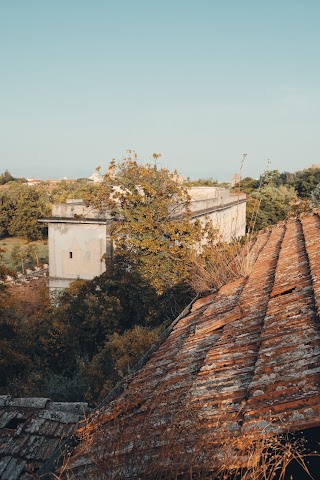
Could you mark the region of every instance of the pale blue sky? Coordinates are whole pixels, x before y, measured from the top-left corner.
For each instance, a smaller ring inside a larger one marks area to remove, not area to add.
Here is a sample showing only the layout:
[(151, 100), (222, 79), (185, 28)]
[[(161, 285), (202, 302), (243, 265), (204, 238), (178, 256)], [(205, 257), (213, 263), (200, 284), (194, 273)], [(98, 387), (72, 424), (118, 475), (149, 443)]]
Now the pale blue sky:
[(259, 176), (270, 157), (271, 168), (292, 171), (320, 162), (319, 123), (320, 117), (320, 4), (319, 0), (103, 0), (0, 0), (0, 172), (9, 169), (12, 174), (44, 178), (76, 178), (90, 175), (99, 164), (103, 170), (113, 157), (121, 159), (127, 149), (135, 149), (144, 161), (149, 160), (153, 151), (162, 153), (162, 164), (192, 178), (207, 177), (228, 180), (237, 171), (243, 153), (248, 153), (243, 175)]

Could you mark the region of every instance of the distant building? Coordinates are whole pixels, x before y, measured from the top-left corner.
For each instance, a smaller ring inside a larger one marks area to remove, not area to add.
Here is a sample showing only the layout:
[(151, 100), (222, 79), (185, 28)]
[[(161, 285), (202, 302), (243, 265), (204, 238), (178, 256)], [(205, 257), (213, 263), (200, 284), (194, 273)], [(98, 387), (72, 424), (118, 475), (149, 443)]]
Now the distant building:
[(27, 185), (31, 186), (32, 185), (36, 185), (41, 183), (42, 181), (36, 178), (26, 178), (27, 184)]
[[(49, 265), (49, 290), (64, 289), (73, 281), (80, 278), (89, 280), (102, 274), (105, 270), (105, 264), (104, 257), (112, 256), (112, 244), (110, 234), (112, 219), (109, 211), (104, 215), (92, 208), (86, 207), (82, 199), (74, 199), (62, 204), (53, 205), (52, 217), (40, 221), (48, 223)], [(191, 199), (190, 206), (193, 218), (204, 222), (209, 217), (215, 229), (219, 229), (222, 240), (229, 242), (234, 238), (240, 237), (245, 234), (246, 220), (246, 194), (233, 194), (224, 188), (216, 187), (192, 187), (189, 192)]]
[(90, 180), (94, 182), (95, 183), (101, 183), (103, 181), (103, 177), (100, 173), (96, 171), (92, 175), (88, 177), (88, 180)]

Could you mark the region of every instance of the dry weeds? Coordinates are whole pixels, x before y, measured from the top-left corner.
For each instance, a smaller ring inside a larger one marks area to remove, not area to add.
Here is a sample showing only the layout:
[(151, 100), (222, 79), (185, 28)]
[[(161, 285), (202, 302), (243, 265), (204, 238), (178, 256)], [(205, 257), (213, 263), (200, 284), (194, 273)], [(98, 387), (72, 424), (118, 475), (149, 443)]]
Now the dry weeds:
[[(197, 407), (191, 407), (183, 391), (180, 400), (166, 401), (165, 395), (157, 395), (156, 406), (145, 400), (141, 391), (135, 394), (114, 404), (112, 409), (101, 413), (85, 423), (78, 433), (81, 440), (76, 452), (72, 455), (66, 455), (61, 471), (55, 476), (56, 480), (123, 480), (127, 479), (154, 480), (274, 480), (284, 480), (287, 467), (294, 459), (307, 474), (308, 469), (304, 459), (306, 453), (304, 441), (288, 435), (272, 435), (269, 428), (252, 428), (248, 430), (240, 428), (232, 435), (221, 417), (217, 417), (214, 425), (208, 428), (208, 419), (200, 413)], [(243, 417), (239, 411), (238, 418)]]
[(251, 248), (253, 243), (251, 235), (246, 237), (246, 241), (236, 240), (229, 244), (221, 242), (214, 245), (207, 246), (202, 254), (195, 256), (190, 266), (190, 279), (191, 286), (197, 294), (201, 294), (218, 291), (221, 286), (238, 278), (246, 277), (251, 273), (256, 257)]

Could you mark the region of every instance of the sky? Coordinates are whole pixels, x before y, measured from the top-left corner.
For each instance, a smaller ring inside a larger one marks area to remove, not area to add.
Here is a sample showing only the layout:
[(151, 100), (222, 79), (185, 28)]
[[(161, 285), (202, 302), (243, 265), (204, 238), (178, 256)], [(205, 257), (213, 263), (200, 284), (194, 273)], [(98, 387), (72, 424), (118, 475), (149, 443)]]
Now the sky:
[(113, 158), (120, 161), (129, 149), (137, 152), (142, 163), (150, 161), (153, 152), (161, 153), (161, 165), (192, 179), (209, 178), (227, 181), (239, 171), (242, 155), (247, 154), (241, 175), (257, 177), (263, 172), (269, 158), (272, 170), (295, 171), (320, 162), (319, 124), (320, 116), (320, 65), (319, 58), (320, 36), (320, 0), (42, 0), (0, 0), (0, 173), (8, 169), (13, 175), (45, 179), (88, 177), (100, 164), (102, 173)]

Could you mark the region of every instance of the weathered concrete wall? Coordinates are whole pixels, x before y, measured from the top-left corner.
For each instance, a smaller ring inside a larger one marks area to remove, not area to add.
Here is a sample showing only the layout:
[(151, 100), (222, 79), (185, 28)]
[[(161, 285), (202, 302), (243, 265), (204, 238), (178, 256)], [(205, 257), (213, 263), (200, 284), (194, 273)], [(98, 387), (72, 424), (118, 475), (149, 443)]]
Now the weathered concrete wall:
[(212, 187), (193, 187), (189, 192), (191, 199), (191, 208), (194, 218), (199, 218), (203, 223), (206, 218), (210, 218), (214, 227), (218, 230), (217, 234), (223, 241), (230, 242), (232, 239), (241, 237), (245, 235), (246, 225), (246, 194), (236, 194), (230, 193), (226, 188)]
[(90, 207), (86, 207), (82, 200), (67, 200), (66, 204), (57, 204), (53, 206), (51, 219), (47, 219), (48, 224), (49, 248), (49, 286), (50, 290), (63, 289), (67, 287), (70, 283), (78, 278), (85, 279), (91, 279), (96, 276), (101, 275), (105, 270), (105, 262), (102, 257), (111, 250), (110, 231), (110, 213), (104, 215)]
[(218, 229), (217, 234), (218, 238), (226, 242), (230, 242), (234, 239), (239, 238), (245, 235), (246, 223), (246, 203), (233, 204), (235, 205), (228, 206), (224, 209), (218, 210), (208, 214), (208, 218), (212, 221), (214, 228)]
[(54, 204), (52, 208), (52, 217), (61, 218), (67, 218), (74, 219), (76, 218), (81, 219), (82, 216), (84, 220), (85, 219), (96, 219), (111, 218), (109, 212), (103, 215), (97, 210), (91, 207), (87, 207), (82, 199), (73, 199), (69, 200), (66, 200), (66, 203), (58, 204)]
[(101, 260), (107, 249), (107, 237), (106, 224), (90, 224), (82, 223), (78, 224), (70, 223), (49, 223), (49, 288), (64, 288), (73, 280), (78, 278), (87, 279), (91, 279), (95, 276), (100, 275), (105, 271), (105, 262)]

